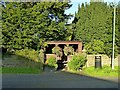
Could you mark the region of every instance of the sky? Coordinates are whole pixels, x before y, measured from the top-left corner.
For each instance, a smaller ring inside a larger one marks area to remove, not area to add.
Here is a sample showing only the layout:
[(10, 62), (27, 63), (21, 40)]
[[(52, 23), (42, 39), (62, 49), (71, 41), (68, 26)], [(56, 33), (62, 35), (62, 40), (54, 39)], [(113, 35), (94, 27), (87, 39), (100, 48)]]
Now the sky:
[[(77, 13), (78, 10), (78, 4), (80, 4), (81, 6), (81, 4), (86, 2), (89, 3), (91, 1), (89, 0), (73, 0), (71, 1), (72, 7), (64, 12), (67, 14), (69, 14), (70, 13), (74, 15), (76, 11)], [(117, 3), (120, 1), (120, 0), (104, 0), (104, 2), (108, 2), (108, 3), (116, 1), (114, 2)], [(74, 18), (74, 17), (70, 20), (69, 19), (70, 24)]]

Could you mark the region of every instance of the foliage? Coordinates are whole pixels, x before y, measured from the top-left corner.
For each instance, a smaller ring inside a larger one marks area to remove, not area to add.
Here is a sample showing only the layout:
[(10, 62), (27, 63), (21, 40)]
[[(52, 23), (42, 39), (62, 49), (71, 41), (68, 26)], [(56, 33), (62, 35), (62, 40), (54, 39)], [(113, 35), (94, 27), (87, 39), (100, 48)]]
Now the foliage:
[[(107, 43), (105, 49), (105, 53), (108, 57), (112, 57), (113, 47), (113, 45), (109, 43)], [(115, 58), (118, 54), (118, 49), (117, 45), (114, 46), (114, 49), (115, 53), (114, 51)]]
[(117, 11), (116, 15), (117, 19), (116, 17), (117, 23), (115, 23), (119, 26), (117, 28), (118, 30), (116, 33), (117, 40), (116, 41), (116, 45), (118, 46), (118, 50), (120, 54), (120, 3), (118, 3), (117, 10), (115, 11)]
[(39, 62), (44, 63), (44, 57), (45, 59), (44, 50), (42, 48), (39, 52), (38, 58), (39, 60)]
[[(92, 2), (90, 2), (90, 4), (87, 4), (87, 3), (83, 4), (80, 6), (80, 5), (78, 5), (78, 12), (75, 14), (75, 18), (73, 22), (74, 25), (75, 25), (75, 31), (74, 31), (74, 40), (79, 40), (79, 41), (82, 41), (83, 44), (84, 45), (84, 47), (88, 47), (88, 51), (87, 51), (88, 53), (104, 53), (107, 54), (108, 56), (111, 56), (112, 55), (112, 50), (111, 49), (112, 49), (112, 46), (111, 45), (112, 45), (112, 41), (113, 39), (112, 39), (113, 37), (112, 37), (113, 32), (112, 31), (113, 31), (113, 11), (114, 10), (113, 7), (114, 6), (113, 3), (108, 4), (103, 2), (94, 2), (95, 0), (92, 0)], [(116, 14), (116, 38), (115, 38), (115, 43), (117, 43), (115, 44), (115, 53), (117, 54), (118, 52), (117, 52), (117, 48), (120, 47), (119, 42), (120, 39), (119, 39), (119, 35), (118, 34), (119, 33), (119, 30), (118, 30), (119, 28), (118, 27), (119, 27), (118, 22), (119, 20), (117, 20), (117, 18), (119, 18), (120, 17), (120, 15)], [(100, 41), (98, 42), (99, 44), (97, 44), (97, 42), (96, 41)], [(95, 46), (95, 47), (93, 47), (91, 45)], [(117, 10), (118, 10), (118, 7), (117, 7)], [(95, 43), (94, 40), (96, 40)], [(102, 45), (99, 45), (99, 44), (102, 44)], [(93, 44), (94, 41), (94, 44)]]
[(82, 68), (85, 64), (87, 59), (86, 58), (86, 57), (81, 54), (80, 55), (78, 54), (79, 55), (74, 55), (71, 61), (69, 63), (68, 61), (68, 66), (69, 70), (77, 71), (81, 69), (82, 69)]
[(54, 53), (59, 57), (63, 56), (62, 55), (62, 50), (59, 46), (55, 46), (52, 50), (53, 54)]
[(103, 55), (104, 51), (104, 43), (102, 41), (98, 40), (94, 40), (90, 42), (85, 46), (85, 48), (87, 51), (87, 53), (97, 54), (101, 54), (102, 53)]
[(53, 67), (57, 69), (58, 65), (57, 64), (56, 58), (51, 56), (46, 62), (47, 65), (51, 67)]
[(15, 54), (26, 58), (32, 60), (36, 62), (39, 62), (38, 57), (38, 52), (33, 49), (23, 49), (21, 50), (17, 50), (16, 49)]
[(72, 46), (67, 46), (63, 49), (64, 51), (64, 53), (67, 57), (69, 55), (73, 55), (74, 53), (74, 48), (73, 50)]
[(64, 13), (66, 9), (69, 9), (72, 5), (67, 2), (25, 2), (27, 3), (21, 2), (8, 2), (10, 3), (6, 3), (6, 8), (2, 7), (1, 6), (2, 14), (2, 34), (0, 37), (2, 40), (3, 45), (1, 46), (4, 48), (22, 49), (27, 48), (31, 48), (36, 50), (40, 50), (43, 45), (45, 41), (58, 40), (66, 40), (67, 35), (70, 35), (69, 31), (69, 27), (71, 26), (67, 26), (67, 23), (68, 19), (73, 15), (67, 15)]

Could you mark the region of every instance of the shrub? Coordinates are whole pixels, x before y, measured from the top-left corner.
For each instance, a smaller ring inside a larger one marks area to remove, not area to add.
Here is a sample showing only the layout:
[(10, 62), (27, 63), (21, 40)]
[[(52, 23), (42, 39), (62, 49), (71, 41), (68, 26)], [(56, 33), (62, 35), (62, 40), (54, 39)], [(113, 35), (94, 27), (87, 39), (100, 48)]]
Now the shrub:
[(39, 62), (44, 63), (44, 50), (42, 48), (39, 52), (38, 58), (39, 60)]
[(46, 62), (47, 65), (51, 67), (53, 67), (57, 69), (57, 66), (58, 68), (57, 62), (55, 57), (51, 56)]
[(87, 59), (86, 58), (85, 56), (81, 54), (82, 55), (75, 55), (73, 56), (71, 61), (69, 62), (68, 63), (68, 68), (69, 70), (78, 71), (79, 69), (83, 69), (82, 68), (85, 64)]

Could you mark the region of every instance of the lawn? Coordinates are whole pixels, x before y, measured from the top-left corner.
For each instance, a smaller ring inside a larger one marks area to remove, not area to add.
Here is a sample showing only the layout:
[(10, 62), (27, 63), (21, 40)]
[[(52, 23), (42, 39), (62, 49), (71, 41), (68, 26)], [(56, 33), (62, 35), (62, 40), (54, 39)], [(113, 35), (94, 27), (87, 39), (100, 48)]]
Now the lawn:
[(5, 67), (3, 68), (2, 69), (2, 74), (8, 73), (11, 74), (37, 74), (41, 73), (41, 70), (37, 68), (32, 68), (18, 67), (16, 68), (12, 67)]
[(3, 66), (0, 68), (0, 73), (6, 74), (4, 73), (17, 74), (38, 74), (42, 72), (42, 64), (37, 62), (32, 61), (27, 59), (26, 58), (15, 55), (4, 55), (2, 61)]
[(115, 66), (114, 70), (112, 70), (110, 66), (103, 66), (101, 69), (99, 68), (96, 69), (93, 67), (84, 68), (83, 71), (84, 74), (91, 76), (105, 76), (118, 77), (118, 73), (120, 73), (120, 69), (119, 71), (120, 67), (119, 68), (118, 70), (118, 66)]
[(115, 69), (113, 71), (110, 66), (103, 66), (100, 70), (100, 68), (95, 69), (95, 67), (91, 67), (83, 68), (83, 70), (81, 71), (67, 71), (69, 72), (79, 74), (90, 76), (97, 77), (107, 77), (105, 76), (112, 77), (118, 77), (118, 73), (120, 73), (120, 67), (116, 66), (115, 65)]

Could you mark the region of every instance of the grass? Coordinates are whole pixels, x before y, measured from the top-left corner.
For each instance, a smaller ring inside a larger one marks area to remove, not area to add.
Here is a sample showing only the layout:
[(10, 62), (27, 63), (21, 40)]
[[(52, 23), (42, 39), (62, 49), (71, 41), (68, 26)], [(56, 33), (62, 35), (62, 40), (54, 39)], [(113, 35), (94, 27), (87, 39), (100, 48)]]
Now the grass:
[(2, 55), (4, 56), (2, 61), (3, 67), (0, 68), (0, 73), (6, 74), (4, 73), (15, 74), (38, 74), (42, 72), (42, 64), (37, 62), (32, 61), (23, 57), (22, 57), (15, 55), (11, 55), (6, 54)]
[(120, 65), (119, 67), (117, 66), (116, 65), (114, 70), (112, 70), (110, 66), (104, 66), (100, 69), (101, 68), (97, 69), (99, 68), (95, 69), (95, 67), (91, 67), (83, 68), (83, 70), (81, 71), (74, 71), (68, 70), (67, 72), (78, 74), (80, 74), (94, 77), (118, 77), (118, 74), (120, 74)]
[(33, 68), (19, 67), (14, 67), (16, 68), (12, 67), (6, 67), (2, 68), (2, 71), (0, 71), (1, 72), (3, 73), (1, 74), (7, 74), (9, 73), (10, 74), (37, 74), (41, 73), (41, 70), (37, 68)]
[[(120, 73), (120, 69), (119, 71), (120, 67), (116, 66), (115, 67), (113, 71), (110, 66), (103, 66), (101, 69), (99, 68), (96, 69), (93, 67), (84, 68), (83, 71), (84, 74), (91, 76), (107, 76), (114, 77), (118, 77), (118, 73)], [(118, 68), (119, 68), (119, 69), (118, 70)]]

